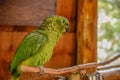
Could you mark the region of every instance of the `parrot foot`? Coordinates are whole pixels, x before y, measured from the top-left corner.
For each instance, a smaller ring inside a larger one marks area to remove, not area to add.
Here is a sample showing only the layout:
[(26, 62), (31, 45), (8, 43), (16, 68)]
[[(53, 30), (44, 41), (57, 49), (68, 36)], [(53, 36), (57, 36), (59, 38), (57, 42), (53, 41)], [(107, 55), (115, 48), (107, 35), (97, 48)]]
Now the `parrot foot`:
[(38, 66), (38, 67), (40, 70), (40, 75), (44, 75), (44, 66)]

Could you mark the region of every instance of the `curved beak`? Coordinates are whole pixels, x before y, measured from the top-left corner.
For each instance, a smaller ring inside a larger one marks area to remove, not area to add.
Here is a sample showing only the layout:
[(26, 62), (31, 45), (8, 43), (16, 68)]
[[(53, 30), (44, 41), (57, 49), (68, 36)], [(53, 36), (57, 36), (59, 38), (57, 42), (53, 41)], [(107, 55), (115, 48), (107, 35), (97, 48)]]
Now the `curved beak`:
[(66, 33), (67, 32), (69, 31), (69, 27), (67, 25), (65, 28)]

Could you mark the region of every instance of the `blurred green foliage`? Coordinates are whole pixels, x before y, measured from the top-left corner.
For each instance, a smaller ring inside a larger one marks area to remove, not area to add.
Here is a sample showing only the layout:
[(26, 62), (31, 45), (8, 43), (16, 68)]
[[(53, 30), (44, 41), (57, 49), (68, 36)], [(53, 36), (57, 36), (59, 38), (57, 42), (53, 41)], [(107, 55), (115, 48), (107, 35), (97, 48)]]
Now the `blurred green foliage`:
[(115, 54), (119, 53), (120, 51), (120, 0), (98, 0), (98, 17), (99, 15), (98, 20), (98, 61), (103, 61), (110, 58)]

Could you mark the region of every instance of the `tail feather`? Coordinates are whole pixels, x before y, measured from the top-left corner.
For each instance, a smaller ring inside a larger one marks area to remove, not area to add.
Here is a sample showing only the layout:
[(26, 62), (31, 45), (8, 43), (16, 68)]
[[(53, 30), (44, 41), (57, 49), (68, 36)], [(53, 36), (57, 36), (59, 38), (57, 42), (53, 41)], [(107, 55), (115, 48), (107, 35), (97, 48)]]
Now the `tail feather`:
[(10, 80), (19, 80), (19, 77), (13, 76), (12, 75)]
[(10, 80), (19, 80), (20, 73), (16, 72), (17, 73), (13, 73)]

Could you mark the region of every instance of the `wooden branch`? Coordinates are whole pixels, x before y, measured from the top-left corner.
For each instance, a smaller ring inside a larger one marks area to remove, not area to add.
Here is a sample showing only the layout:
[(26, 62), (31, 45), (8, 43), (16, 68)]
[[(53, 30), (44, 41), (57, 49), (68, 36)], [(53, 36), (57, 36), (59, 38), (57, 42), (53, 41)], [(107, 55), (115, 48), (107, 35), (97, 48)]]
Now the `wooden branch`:
[(112, 58), (109, 60), (99, 63), (98, 62), (98, 66), (103, 66), (110, 63), (114, 61), (120, 57), (120, 54), (115, 55), (113, 58)]
[[(70, 67), (66, 68), (56, 69), (48, 68), (44, 68), (44, 74), (58, 75), (68, 73), (75, 72), (75, 71), (89, 68), (94, 67), (103, 66), (108, 64), (114, 61), (120, 57), (120, 54), (119, 54), (115, 56), (111, 59), (101, 63), (92, 63), (82, 64)], [(36, 67), (31, 67), (23, 65), (21, 67), (21, 71), (26, 72), (30, 72), (39, 73), (41, 71), (40, 68)]]
[(98, 67), (97, 70), (106, 70), (114, 68), (120, 68), (120, 64), (117, 65), (105, 66)]

